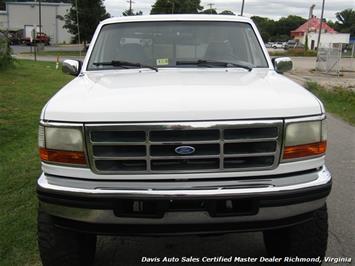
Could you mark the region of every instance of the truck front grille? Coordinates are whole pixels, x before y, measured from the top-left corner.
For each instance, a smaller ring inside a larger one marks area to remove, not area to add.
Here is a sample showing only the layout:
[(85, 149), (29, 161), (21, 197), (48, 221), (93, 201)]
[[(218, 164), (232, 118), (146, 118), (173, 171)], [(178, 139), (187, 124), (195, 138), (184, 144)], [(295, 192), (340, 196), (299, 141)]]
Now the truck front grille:
[[(247, 121), (172, 123), (122, 124), (86, 125), (85, 129), (88, 149), (88, 155), (92, 170), (96, 173), (104, 174), (176, 173), (236, 171), (244, 171), (274, 169), (278, 164), (280, 152), (280, 136), (282, 136), (282, 121), (278, 120), (266, 121)], [(182, 154), (177, 151), (186, 145), (190, 153)]]

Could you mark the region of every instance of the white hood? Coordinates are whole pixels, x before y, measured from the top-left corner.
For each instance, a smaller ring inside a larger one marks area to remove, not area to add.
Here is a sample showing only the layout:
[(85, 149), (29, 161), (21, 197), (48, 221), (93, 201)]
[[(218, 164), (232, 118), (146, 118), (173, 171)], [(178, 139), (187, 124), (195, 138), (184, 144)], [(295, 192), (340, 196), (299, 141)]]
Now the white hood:
[(316, 97), (297, 84), (269, 69), (255, 69), (250, 72), (240, 69), (163, 69), (158, 72), (147, 70), (125, 70), (88, 72), (69, 83), (52, 98), (45, 108), (42, 119), (53, 121), (80, 122), (111, 122), (166, 121), (226, 120), (295, 117), (321, 114), (322, 110), (319, 102)]

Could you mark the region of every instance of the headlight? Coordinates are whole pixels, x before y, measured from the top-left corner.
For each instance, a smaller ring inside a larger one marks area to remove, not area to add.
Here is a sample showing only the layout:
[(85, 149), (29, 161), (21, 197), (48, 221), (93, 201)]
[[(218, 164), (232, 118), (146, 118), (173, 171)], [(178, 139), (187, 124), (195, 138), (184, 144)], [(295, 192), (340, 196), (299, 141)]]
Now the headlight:
[(38, 138), (38, 142), (40, 149), (40, 157), (42, 161), (56, 163), (73, 164), (82, 165), (86, 165), (86, 159), (84, 151), (83, 136), (82, 132), (81, 127), (74, 128), (58, 127), (45, 127), (40, 124)]
[(292, 159), (301, 159), (305, 157), (314, 156), (320, 156), (326, 153), (326, 142), (327, 138), (326, 125), (326, 119), (321, 121), (314, 121), (291, 123), (287, 124), (284, 145), (283, 160)]

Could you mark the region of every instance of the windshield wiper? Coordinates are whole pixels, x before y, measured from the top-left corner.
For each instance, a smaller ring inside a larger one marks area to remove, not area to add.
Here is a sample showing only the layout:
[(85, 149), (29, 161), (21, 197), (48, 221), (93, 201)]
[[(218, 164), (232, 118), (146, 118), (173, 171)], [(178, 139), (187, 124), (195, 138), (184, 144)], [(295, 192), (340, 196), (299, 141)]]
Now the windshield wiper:
[(230, 66), (242, 68), (246, 69), (250, 72), (253, 68), (247, 65), (237, 63), (233, 62), (216, 61), (210, 60), (200, 60), (202, 59), (195, 61), (178, 61), (177, 60), (176, 65), (194, 65), (211, 67), (214, 66), (219, 66), (230, 67)]
[(124, 67), (122, 68), (129, 67), (146, 68), (152, 69), (153, 70), (157, 72), (158, 72), (158, 68), (154, 67), (155, 66), (145, 65), (140, 63), (136, 63), (124, 61), (112, 60), (114, 61), (104, 62), (97, 62), (93, 63), (93, 65), (98, 66), (111, 66)]

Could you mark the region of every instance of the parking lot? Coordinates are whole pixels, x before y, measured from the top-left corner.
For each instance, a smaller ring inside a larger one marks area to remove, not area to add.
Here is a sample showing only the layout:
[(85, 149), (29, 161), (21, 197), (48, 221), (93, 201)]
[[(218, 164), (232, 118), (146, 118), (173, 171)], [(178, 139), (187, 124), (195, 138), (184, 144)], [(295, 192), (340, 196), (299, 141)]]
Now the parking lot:
[(314, 81), (318, 83), (323, 86), (330, 88), (340, 86), (355, 91), (355, 58), (342, 58), (340, 62), (340, 68), (342, 71), (340, 76), (337, 75), (337, 73), (333, 73), (327, 74), (314, 71), (316, 67), (316, 58), (312, 57), (291, 57), (294, 64), (294, 70), (287, 74), (287, 76), (299, 83), (303, 84), (308, 81)]

